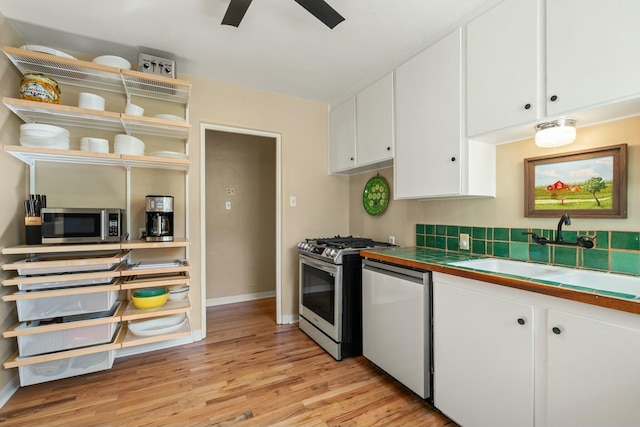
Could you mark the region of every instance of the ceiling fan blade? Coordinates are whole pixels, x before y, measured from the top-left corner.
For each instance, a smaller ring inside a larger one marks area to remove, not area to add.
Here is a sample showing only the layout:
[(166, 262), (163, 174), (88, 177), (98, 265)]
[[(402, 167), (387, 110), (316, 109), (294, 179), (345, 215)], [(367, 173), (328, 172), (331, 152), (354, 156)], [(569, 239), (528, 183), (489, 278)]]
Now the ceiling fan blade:
[(342, 16), (323, 0), (294, 0), (330, 28), (332, 29), (341, 22), (346, 19)]
[(231, 0), (227, 10), (221, 24), (224, 25), (229, 25), (233, 26), (238, 27), (244, 16), (252, 0)]

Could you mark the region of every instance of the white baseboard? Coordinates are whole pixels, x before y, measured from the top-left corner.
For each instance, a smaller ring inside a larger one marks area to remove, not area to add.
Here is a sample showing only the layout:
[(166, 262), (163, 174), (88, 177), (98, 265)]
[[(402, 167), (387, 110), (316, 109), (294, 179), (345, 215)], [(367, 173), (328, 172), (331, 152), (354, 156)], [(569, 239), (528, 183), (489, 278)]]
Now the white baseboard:
[(265, 292), (255, 293), (224, 297), (207, 299), (206, 302), (207, 307), (229, 304), (234, 303), (250, 301), (267, 298), (274, 297), (276, 296), (276, 291), (267, 291)]
[(290, 324), (297, 323), (299, 320), (299, 315), (297, 314), (283, 314), (282, 317), (282, 324)]
[(18, 373), (17, 369), (10, 370), (16, 373), (16, 374), (9, 382), (7, 385), (0, 390), (0, 410), (7, 402), (15, 393), (19, 389), (20, 385)]

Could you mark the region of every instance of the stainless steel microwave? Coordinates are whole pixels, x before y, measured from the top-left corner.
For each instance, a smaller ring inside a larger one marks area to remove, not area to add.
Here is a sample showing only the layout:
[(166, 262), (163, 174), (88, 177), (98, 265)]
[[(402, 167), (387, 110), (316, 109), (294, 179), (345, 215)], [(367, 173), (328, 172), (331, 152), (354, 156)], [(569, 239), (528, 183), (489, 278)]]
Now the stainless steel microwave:
[(119, 242), (125, 238), (125, 211), (117, 208), (44, 208), (41, 210), (42, 224), (41, 231), (43, 244), (86, 243)]

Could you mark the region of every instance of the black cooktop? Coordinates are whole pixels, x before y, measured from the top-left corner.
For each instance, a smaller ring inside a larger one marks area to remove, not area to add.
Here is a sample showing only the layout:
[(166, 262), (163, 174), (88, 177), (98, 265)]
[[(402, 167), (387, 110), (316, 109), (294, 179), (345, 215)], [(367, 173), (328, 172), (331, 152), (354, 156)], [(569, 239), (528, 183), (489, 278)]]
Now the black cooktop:
[(395, 245), (385, 242), (379, 242), (369, 238), (365, 238), (348, 236), (344, 237), (339, 235), (334, 237), (310, 239), (306, 241), (314, 241), (316, 244), (339, 249), (346, 249), (350, 248), (357, 249), (379, 247), (390, 247)]

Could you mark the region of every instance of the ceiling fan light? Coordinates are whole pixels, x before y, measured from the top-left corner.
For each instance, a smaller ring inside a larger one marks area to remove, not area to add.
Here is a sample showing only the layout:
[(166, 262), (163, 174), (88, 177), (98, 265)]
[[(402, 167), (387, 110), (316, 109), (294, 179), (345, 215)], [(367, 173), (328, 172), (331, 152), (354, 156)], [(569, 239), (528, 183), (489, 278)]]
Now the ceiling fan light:
[(561, 119), (553, 121), (541, 123), (536, 126), (535, 142), (537, 146), (545, 148), (567, 145), (573, 142), (576, 137), (575, 120), (571, 119)]

